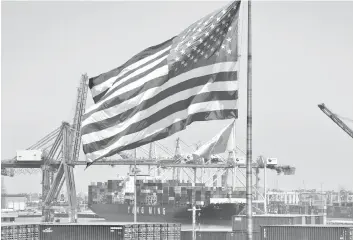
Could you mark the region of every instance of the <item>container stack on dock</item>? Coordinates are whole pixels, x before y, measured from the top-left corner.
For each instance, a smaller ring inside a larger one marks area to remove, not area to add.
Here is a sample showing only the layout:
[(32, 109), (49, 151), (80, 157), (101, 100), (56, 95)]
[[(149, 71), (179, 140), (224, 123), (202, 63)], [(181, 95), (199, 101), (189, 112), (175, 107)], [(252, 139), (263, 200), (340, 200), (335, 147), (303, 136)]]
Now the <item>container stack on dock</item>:
[[(110, 223), (64, 224), (41, 223), (43, 224), (3, 224), (1, 227), (1, 240), (64, 240), (68, 239), (73, 240), (166, 240), (192, 240), (192, 231), (181, 231), (181, 224), (173, 223), (116, 223), (118, 224)], [(298, 216), (294, 216), (290, 218), (284, 216), (277, 219), (273, 216), (267, 218), (257, 218), (262, 220), (256, 221), (257, 225), (254, 225), (253, 240), (353, 240), (353, 225), (318, 225), (314, 224), (310, 225), (301, 224)], [(246, 231), (238, 229), (234, 231), (218, 230), (198, 230), (196, 233), (196, 240), (246, 240)], [(282, 222), (291, 222), (294, 224), (279, 224)], [(266, 226), (265, 222), (273, 224)]]
[(76, 224), (62, 224), (43, 223), (39, 224), (2, 224), (1, 229), (1, 240), (68, 240), (66, 239), (74, 240), (153, 240), (180, 240), (181, 225), (173, 223), (150, 223), (126, 224), (120, 223), (116, 224), (110, 223), (98, 223)]
[[(259, 233), (261, 225), (303, 225), (301, 224), (308, 225), (323, 224), (324, 217), (321, 215), (280, 215), (278, 214), (274, 215), (253, 215), (253, 230)], [(234, 231), (246, 231), (246, 216), (233, 216), (232, 229)]]
[(1, 229), (1, 239), (4, 240), (32, 240), (38, 240), (39, 238), (39, 225), (37, 224), (2, 224)]
[(124, 232), (125, 228), (124, 225), (112, 224), (40, 224), (39, 226), (40, 240), (62, 240), (66, 239), (79, 240), (84, 240), (103, 239), (108, 240), (112, 239), (119, 240), (124, 240)]
[(284, 225), (277, 226), (271, 225), (273, 226), (261, 226), (261, 240), (353, 240), (353, 226), (343, 226), (321, 225), (300, 225), (302, 226)]
[[(246, 232), (244, 231), (238, 231), (238, 232), (222, 230), (202, 230), (196, 232), (196, 240), (246, 240)], [(181, 240), (191, 240), (192, 238), (192, 231), (181, 231)], [(260, 233), (258, 232), (254, 232), (253, 235), (253, 240), (260, 240)]]
[(139, 234), (138, 225), (125, 225), (124, 239), (138, 239)]
[(68, 239), (73, 240), (127, 240), (180, 240), (181, 225), (173, 223), (136, 223), (138, 224), (122, 223), (107, 223), (65, 224), (53, 224), (49, 223), (45, 224), (38, 224), (36, 228), (36, 238), (24, 238), (25, 236), (12, 234), (6, 234), (5, 229), (2, 225), (2, 239), (22, 239), (59, 240), (64, 240)]
[(181, 234), (181, 224), (171, 223), (168, 224), (168, 230), (167, 228), (168, 234), (168, 235), (167, 239), (180, 240)]

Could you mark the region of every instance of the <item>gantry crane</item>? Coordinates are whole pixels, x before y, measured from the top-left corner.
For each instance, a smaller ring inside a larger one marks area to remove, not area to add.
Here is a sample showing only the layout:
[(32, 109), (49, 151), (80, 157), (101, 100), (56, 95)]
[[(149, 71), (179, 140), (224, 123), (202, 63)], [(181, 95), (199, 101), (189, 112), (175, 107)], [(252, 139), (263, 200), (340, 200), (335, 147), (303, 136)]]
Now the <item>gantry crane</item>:
[(53, 177), (54, 172), (56, 171), (58, 166), (59, 160), (61, 156), (61, 152), (59, 148), (60, 142), (59, 144), (58, 139), (62, 131), (61, 126), (44, 137), (39, 141), (25, 150), (31, 150), (42, 149), (43, 151), (42, 157), (40, 161), (17, 161), (16, 157), (10, 160), (1, 162), (1, 175), (13, 177), (15, 175), (19, 173), (32, 173), (40, 171), (42, 172), (42, 198), (46, 195), (50, 187), (50, 183)]
[[(67, 123), (62, 123), (62, 133), (58, 141), (62, 141), (62, 159), (56, 175), (52, 182), (49, 190), (44, 199), (43, 204), (44, 221), (48, 221), (51, 219), (50, 212), (51, 214), (50, 208), (53, 201), (58, 195), (64, 182), (66, 182), (68, 200), (70, 208), (69, 217), (69, 222), (77, 222), (77, 214), (76, 210), (77, 206), (76, 195), (76, 191), (73, 170), (73, 166), (68, 163), (79, 161), (78, 160), (81, 142), (81, 125), (86, 103), (88, 86), (88, 79), (87, 75), (83, 75), (78, 90), (75, 112), (73, 123), (71, 126)], [(45, 177), (45, 181), (50, 183), (49, 177)]]
[(318, 107), (333, 121), (343, 130), (352, 138), (353, 138), (353, 130), (352, 130), (342, 121), (338, 118), (336, 114), (332, 113), (325, 105), (325, 104), (321, 103), (323, 104), (319, 104)]
[[(57, 198), (63, 184), (65, 182), (67, 187), (70, 209), (70, 221), (75, 222), (77, 218), (76, 209), (76, 193), (73, 172), (73, 166), (68, 164), (72, 162), (77, 162), (79, 155), (81, 140), (81, 130), (80, 132), (82, 117), (85, 110), (88, 86), (88, 79), (87, 75), (82, 75), (78, 92), (74, 117), (72, 125), (64, 121), (61, 126), (43, 138), (38, 142), (26, 150), (43, 149), (42, 159), (39, 161), (19, 161), (15, 158), (1, 162), (2, 175), (9, 175), (8, 173), (15, 172), (23, 169), (32, 171), (42, 170), (42, 188), (43, 210), (44, 221), (50, 221), (54, 218), (51, 215), (51, 208), (53, 201)], [(7, 169), (16, 169), (11, 171)], [(54, 176), (54, 172), (56, 172), (55, 178)]]

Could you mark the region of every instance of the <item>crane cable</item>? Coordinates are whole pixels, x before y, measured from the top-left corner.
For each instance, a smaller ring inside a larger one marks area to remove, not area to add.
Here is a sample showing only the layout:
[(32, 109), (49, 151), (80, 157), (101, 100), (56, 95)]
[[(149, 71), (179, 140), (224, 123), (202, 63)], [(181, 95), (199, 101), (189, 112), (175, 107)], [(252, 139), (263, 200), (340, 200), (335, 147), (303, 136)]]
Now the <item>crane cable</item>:
[(157, 147), (158, 147), (163, 151), (168, 154), (168, 155), (173, 156), (173, 152), (169, 149), (160, 143), (156, 142), (155, 142)]
[(353, 119), (352, 119), (338, 115), (339, 114), (334, 114), (335, 116), (341, 119), (348, 121), (353, 122)]

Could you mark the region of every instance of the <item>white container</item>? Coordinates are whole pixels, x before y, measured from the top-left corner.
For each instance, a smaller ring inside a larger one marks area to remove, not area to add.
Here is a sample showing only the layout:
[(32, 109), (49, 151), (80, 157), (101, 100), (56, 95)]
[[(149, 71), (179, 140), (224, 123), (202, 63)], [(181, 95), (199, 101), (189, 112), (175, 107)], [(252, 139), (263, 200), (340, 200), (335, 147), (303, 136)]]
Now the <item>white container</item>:
[(25, 202), (19, 202), (19, 210), (25, 210), (26, 206)]
[(14, 202), (12, 201), (10, 201), (7, 203), (7, 207), (8, 209), (12, 209), (13, 211), (14, 206)]
[(245, 157), (237, 156), (236, 156), (235, 160), (236, 164), (241, 165), (247, 164), (246, 163), (246, 158)]
[(15, 212), (16, 211), (20, 210), (20, 203), (18, 202), (14, 202), (13, 208)]
[(42, 155), (42, 151), (40, 150), (18, 150), (17, 153), (17, 161), (41, 161)]
[(277, 165), (278, 163), (277, 158), (267, 158), (267, 165)]

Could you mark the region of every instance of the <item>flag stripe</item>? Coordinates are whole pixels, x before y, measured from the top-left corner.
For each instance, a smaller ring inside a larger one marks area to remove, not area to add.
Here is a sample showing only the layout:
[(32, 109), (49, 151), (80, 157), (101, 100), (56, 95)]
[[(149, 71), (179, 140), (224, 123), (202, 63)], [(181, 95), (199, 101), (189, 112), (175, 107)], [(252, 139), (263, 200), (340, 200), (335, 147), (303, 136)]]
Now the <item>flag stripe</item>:
[[(237, 91), (213, 91), (199, 94), (173, 103), (166, 106), (162, 106), (163, 108), (155, 108), (159, 110), (152, 114), (147, 110), (140, 112), (131, 118), (121, 124), (117, 124), (112, 128), (105, 129), (98, 132), (83, 135), (82, 138), (87, 145), (93, 142), (97, 142), (101, 141), (105, 139), (117, 139), (121, 136), (130, 134), (136, 132), (140, 131), (152, 124), (170, 116), (175, 112), (184, 111), (182, 110), (192, 109), (194, 104), (205, 102), (211, 102), (217, 100), (222, 101), (231, 100), (236, 101), (234, 100), (237, 96)], [(187, 116), (188, 111), (185, 113)]]
[(156, 92), (156, 89), (168, 80), (167, 76), (161, 76), (150, 81), (145, 84), (134, 89), (123, 93), (105, 102), (105, 104), (90, 113), (90, 115), (87, 114), (84, 119), (84, 125), (88, 125), (92, 123), (106, 119), (134, 107), (133, 103), (139, 104), (143, 99), (147, 98)]
[[(135, 89), (139, 87), (143, 87), (146, 83), (152, 80), (157, 78), (166, 77), (167, 79), (168, 71), (168, 66), (166, 65), (162, 65), (164, 66), (155, 69), (150, 73), (144, 76), (130, 84), (124, 87), (125, 88), (118, 89), (112, 94), (108, 97), (104, 99), (103, 99), (94, 105), (89, 109), (85, 115), (84, 119), (85, 119), (89, 116), (95, 112), (99, 110), (105, 109), (109, 102), (114, 100), (114, 98), (120, 98), (120, 96), (118, 96), (127, 92), (131, 92)], [(162, 62), (161, 65), (163, 64)]]
[[(116, 109), (121, 108), (125, 110), (130, 109), (125, 107), (116, 106), (128, 100), (132, 100), (131, 104), (136, 103), (136, 101), (140, 101), (143, 97), (142, 95), (149, 96), (153, 96), (150, 94), (158, 94), (163, 91), (182, 82), (187, 81), (191, 78), (196, 78), (201, 76), (230, 71), (235, 71), (239, 68), (237, 62), (226, 62), (224, 63), (218, 63), (193, 69), (187, 72), (172, 78), (168, 80), (167, 76), (168, 72), (167, 66), (155, 70), (151, 75), (143, 77), (126, 87), (119, 89), (108, 98), (92, 106), (92, 108), (87, 110), (83, 119), (83, 125), (89, 124), (99, 119), (103, 119), (100, 116), (105, 114), (105, 112), (100, 112), (106, 109), (114, 107)], [(158, 89), (152, 89), (158, 87)]]
[[(105, 106), (106, 108), (96, 112), (88, 118), (84, 120), (84, 125), (89, 125), (98, 121), (101, 121), (112, 117), (115, 115), (122, 113), (131, 109), (138, 105), (142, 104), (147, 100), (152, 98), (157, 99), (156, 103), (162, 100), (166, 97), (170, 96), (178, 92), (185, 91), (188, 87), (192, 88), (203, 84), (221, 81), (233, 80), (237, 80), (237, 72), (236, 71), (232, 72), (223, 72), (192, 78), (186, 81), (180, 82), (175, 85), (172, 85), (168, 88), (163, 86), (158, 88), (159, 84), (163, 83), (167, 80), (164, 78), (160, 78), (156, 79), (141, 87), (137, 90), (123, 94)], [(149, 88), (149, 90), (145, 91), (144, 87), (145, 88)]]
[[(162, 108), (166, 107), (172, 103), (185, 99), (191, 96), (195, 96), (200, 93), (224, 90), (226, 86), (228, 91), (234, 91), (238, 89), (236, 78), (236, 72), (225, 72), (227, 73), (222, 73), (203, 76), (198, 79), (190, 79), (190, 80), (167, 89), (159, 94), (151, 94), (151, 97), (142, 99), (138, 102), (127, 101), (119, 105), (103, 111), (100, 115), (96, 115), (90, 124), (86, 124), (82, 130), (82, 134), (87, 134), (106, 129), (108, 130), (117, 125), (135, 116), (135, 114), (139, 113), (138, 118), (142, 118), (142, 111), (145, 111), (147, 115), (150, 115)], [(211, 78), (212, 82), (209, 82)]]
[(116, 76), (117, 76), (126, 69), (125, 71), (129, 71), (133, 70), (137, 68), (145, 62), (157, 57), (158, 56), (167, 50), (169, 50), (173, 41), (174, 37), (160, 44), (151, 47), (146, 49), (139, 53), (134, 56), (124, 64), (117, 68), (105, 73), (101, 74), (100, 75), (93, 78), (89, 79), (89, 86), (91, 90), (94, 88)]
[[(194, 122), (201, 121), (208, 121), (220, 119), (226, 119), (237, 118), (238, 114), (238, 109), (222, 109), (224, 110), (219, 110), (203, 112), (193, 113), (195, 114), (189, 114), (187, 118), (182, 120), (176, 121), (170, 125), (153, 134), (141, 139), (122, 146), (118, 148), (112, 149), (103, 156), (107, 157), (111, 156), (125, 150), (134, 149), (141, 146), (153, 141), (157, 141), (165, 138), (185, 129), (186, 127)], [(98, 151), (100, 152), (95, 152), (87, 154), (88, 159), (97, 159), (102, 158), (102, 151)]]
[(168, 57), (171, 46), (169, 46), (164, 49), (149, 57), (147, 57), (138, 62), (137, 62), (132, 65), (125, 68), (118, 74), (114, 76), (102, 83), (98, 85), (91, 89), (92, 95), (95, 102), (98, 102), (108, 92), (119, 82), (127, 80), (134, 76), (139, 75), (144, 75), (140, 73), (144, 71), (148, 72), (149, 68), (154, 68), (155, 64), (157, 64), (164, 59)]
[[(175, 112), (167, 118), (164, 119), (151, 125), (142, 132), (137, 132), (127, 135), (122, 136), (113, 140), (106, 139), (100, 142), (90, 143), (92, 144), (83, 145), (84, 151), (89, 159), (94, 159), (100, 156), (102, 156), (114, 150), (118, 152), (123, 150), (132, 149), (127, 147), (129, 145), (145, 139), (161, 132), (165, 131), (170, 128), (170, 132), (166, 132), (169, 136), (179, 130), (180, 128), (177, 123), (185, 121), (189, 123), (183, 127), (185, 127), (195, 121), (205, 121), (216, 119), (224, 119), (237, 117), (237, 109), (234, 109), (234, 100), (229, 101), (215, 101), (196, 104), (189, 114), (185, 114), (185, 110), (179, 112)], [(197, 116), (198, 120), (194, 120), (192, 116)], [(110, 143), (113, 143), (106, 147), (104, 147)]]
[(163, 66), (167, 65), (167, 60), (168, 54), (164, 54), (164, 55), (145, 66), (138, 69), (129, 75), (121, 79), (115, 83), (110, 87), (108, 91), (102, 99), (103, 100), (107, 99), (110, 95), (114, 94), (115, 91), (120, 90), (120, 91), (126, 86), (134, 82), (142, 77), (147, 75), (153, 72), (157, 69)]
[(152, 61), (154, 62), (150, 62), (146, 65), (142, 67), (121, 79), (117, 79), (112, 86), (112, 87), (103, 92), (95, 97), (94, 98), (95, 102), (101, 101), (105, 101), (103, 100), (107, 99), (118, 90), (120, 90), (124, 87), (149, 74), (162, 67), (167, 65), (167, 59), (166, 59), (168, 54), (164, 54), (159, 58)]

